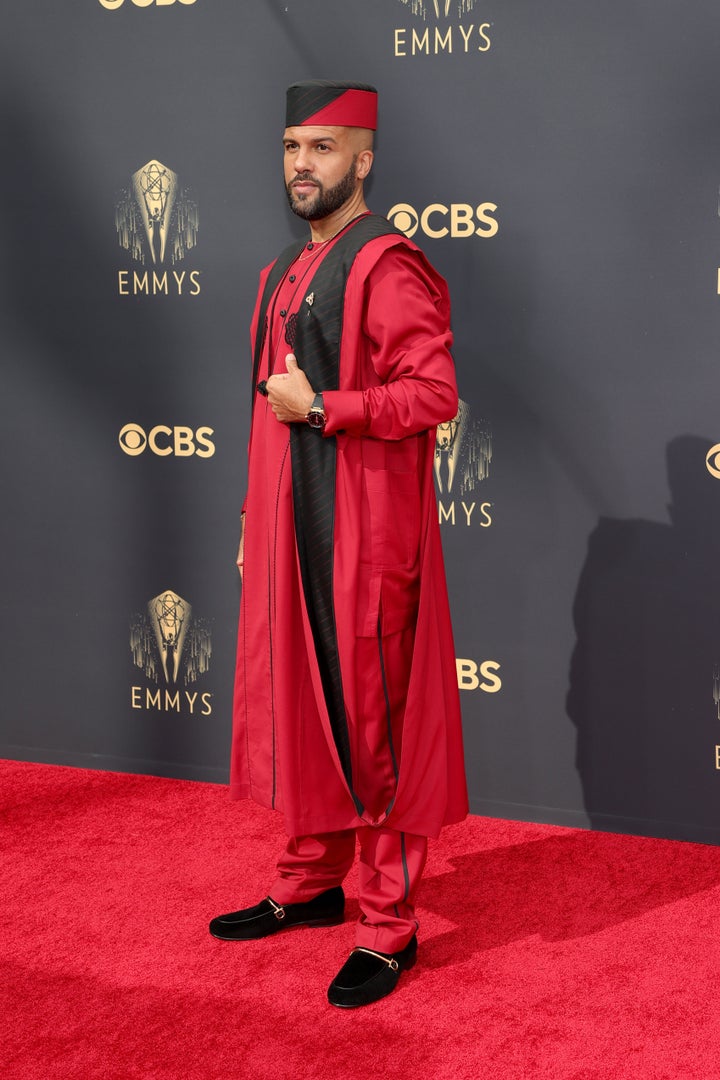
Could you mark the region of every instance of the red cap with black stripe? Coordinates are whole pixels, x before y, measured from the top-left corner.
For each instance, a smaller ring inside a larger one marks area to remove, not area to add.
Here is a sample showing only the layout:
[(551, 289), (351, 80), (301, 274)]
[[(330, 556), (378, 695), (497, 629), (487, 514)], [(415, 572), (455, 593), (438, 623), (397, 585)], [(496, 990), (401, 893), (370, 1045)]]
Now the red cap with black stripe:
[(292, 84), (287, 91), (286, 127), (305, 126), (343, 126), (358, 127), (377, 130), (377, 106), (378, 94), (376, 88), (367, 84), (321, 80), (314, 80)]

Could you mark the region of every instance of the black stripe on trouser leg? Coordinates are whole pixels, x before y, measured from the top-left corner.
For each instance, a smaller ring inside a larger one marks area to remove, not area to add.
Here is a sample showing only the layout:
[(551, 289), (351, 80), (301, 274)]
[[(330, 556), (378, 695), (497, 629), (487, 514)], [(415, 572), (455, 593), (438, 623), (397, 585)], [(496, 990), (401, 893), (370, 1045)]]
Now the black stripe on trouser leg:
[[(407, 862), (405, 834), (400, 832), (401, 853), (401, 857), (403, 872), (405, 886), (405, 890), (402, 902), (403, 904), (407, 902), (409, 895), (410, 888), (409, 871)], [(397, 904), (393, 906), (397, 918), (401, 918)]]

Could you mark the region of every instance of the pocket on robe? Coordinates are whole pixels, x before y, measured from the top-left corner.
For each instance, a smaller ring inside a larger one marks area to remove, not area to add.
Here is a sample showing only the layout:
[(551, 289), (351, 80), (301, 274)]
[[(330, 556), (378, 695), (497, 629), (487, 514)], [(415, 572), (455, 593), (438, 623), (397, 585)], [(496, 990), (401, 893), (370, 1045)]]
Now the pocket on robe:
[(361, 559), (376, 569), (412, 568), (418, 563), (420, 536), (420, 492), (417, 474), (365, 469), (363, 473), (367, 519), (363, 524), (364, 543), (361, 549)]
[(361, 541), (359, 546), (358, 601), (356, 612), (356, 631), (359, 636), (377, 636), (379, 613), (382, 609), (382, 634), (390, 634), (413, 626), (416, 620), (419, 597), (419, 567), (421, 528), (420, 482), (417, 465), (417, 440), (409, 439), (396, 443), (363, 439), (362, 506), (360, 515)]

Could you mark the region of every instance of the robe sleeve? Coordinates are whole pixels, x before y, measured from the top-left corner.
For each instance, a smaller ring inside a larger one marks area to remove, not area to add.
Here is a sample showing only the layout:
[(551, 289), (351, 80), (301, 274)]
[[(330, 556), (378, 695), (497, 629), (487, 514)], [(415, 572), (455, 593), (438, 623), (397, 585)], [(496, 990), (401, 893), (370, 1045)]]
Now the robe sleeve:
[(452, 336), (449, 323), (449, 304), (445, 283), (431, 268), (419, 251), (398, 244), (383, 253), (366, 280), (362, 328), (368, 346), (371, 368), (365, 389), (324, 391), (323, 398), (327, 420), (324, 435), (329, 436), (341, 432), (351, 435), (393, 440), (412, 435), (454, 418), (459, 407), (454, 364), (450, 351)]

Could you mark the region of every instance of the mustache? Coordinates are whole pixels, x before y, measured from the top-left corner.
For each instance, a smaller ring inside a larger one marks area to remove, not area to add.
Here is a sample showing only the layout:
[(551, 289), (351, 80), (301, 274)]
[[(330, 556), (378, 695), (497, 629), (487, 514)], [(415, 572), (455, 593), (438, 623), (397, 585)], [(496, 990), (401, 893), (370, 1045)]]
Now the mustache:
[(294, 184), (299, 182), (304, 183), (311, 183), (318, 188), (322, 188), (322, 184), (314, 179), (311, 173), (307, 172), (301, 174), (297, 174), (287, 185), (288, 190), (290, 190)]

